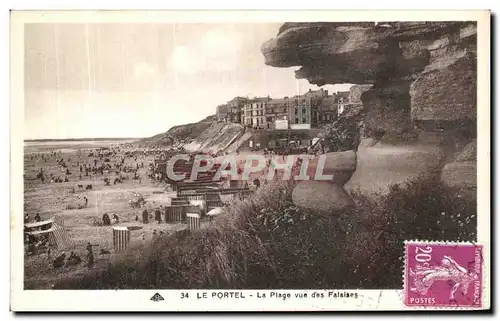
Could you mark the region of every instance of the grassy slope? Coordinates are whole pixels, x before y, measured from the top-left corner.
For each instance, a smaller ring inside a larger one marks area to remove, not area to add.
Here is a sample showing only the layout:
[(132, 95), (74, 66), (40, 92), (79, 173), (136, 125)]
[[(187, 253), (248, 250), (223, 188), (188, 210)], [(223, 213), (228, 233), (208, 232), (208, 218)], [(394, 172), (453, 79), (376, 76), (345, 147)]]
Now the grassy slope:
[(150, 146), (160, 146), (164, 145), (169, 141), (168, 138), (171, 137), (177, 140), (188, 140), (197, 138), (203, 131), (210, 127), (215, 120), (215, 116), (211, 115), (196, 123), (192, 123), (171, 127), (168, 131), (164, 133), (158, 134), (154, 136), (140, 140), (140, 143)]
[(421, 178), (403, 187), (393, 186), (389, 195), (368, 199), (360, 195), (355, 196), (357, 207), (340, 213), (312, 213), (298, 209), (291, 202), (292, 183), (273, 182), (265, 186), (252, 198), (232, 206), (209, 227), (190, 234), (185, 232), (167, 236), (146, 247), (131, 249), (127, 254), (108, 265), (85, 275), (61, 280), (55, 287), (62, 289), (167, 288), (391, 288), (401, 288), (402, 273), (403, 241), (411, 239), (475, 240), (476, 236), (476, 203), (455, 197), (455, 191), (446, 190), (438, 182), (428, 178)]

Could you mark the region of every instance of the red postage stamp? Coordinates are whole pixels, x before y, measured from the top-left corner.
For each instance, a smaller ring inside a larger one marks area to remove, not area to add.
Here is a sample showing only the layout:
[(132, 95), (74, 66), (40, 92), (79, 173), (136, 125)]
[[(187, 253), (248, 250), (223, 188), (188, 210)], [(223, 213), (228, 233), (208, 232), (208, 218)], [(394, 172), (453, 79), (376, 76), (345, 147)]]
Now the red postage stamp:
[(405, 305), (415, 307), (482, 307), (483, 279), (483, 246), (469, 243), (427, 242), (412, 241), (405, 243), (405, 277), (404, 281), (405, 291)]

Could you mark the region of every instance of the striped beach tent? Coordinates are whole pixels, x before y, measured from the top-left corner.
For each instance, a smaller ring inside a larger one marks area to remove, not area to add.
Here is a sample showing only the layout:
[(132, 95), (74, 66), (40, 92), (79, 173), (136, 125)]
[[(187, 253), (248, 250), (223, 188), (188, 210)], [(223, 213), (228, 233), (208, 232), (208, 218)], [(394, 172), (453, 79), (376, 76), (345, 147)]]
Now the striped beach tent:
[(51, 228), (49, 234), (49, 244), (56, 246), (59, 249), (65, 249), (69, 248), (73, 246), (73, 243), (66, 232), (65, 228), (60, 226), (56, 223), (54, 223)]
[(117, 227), (113, 227), (113, 239), (114, 251), (116, 252), (120, 252), (125, 250), (128, 246), (130, 242), (130, 236), (131, 234), (129, 229), (125, 226), (115, 226)]
[(64, 228), (66, 227), (64, 219), (62, 217), (55, 215), (52, 218), (53, 222), (57, 224), (59, 226)]

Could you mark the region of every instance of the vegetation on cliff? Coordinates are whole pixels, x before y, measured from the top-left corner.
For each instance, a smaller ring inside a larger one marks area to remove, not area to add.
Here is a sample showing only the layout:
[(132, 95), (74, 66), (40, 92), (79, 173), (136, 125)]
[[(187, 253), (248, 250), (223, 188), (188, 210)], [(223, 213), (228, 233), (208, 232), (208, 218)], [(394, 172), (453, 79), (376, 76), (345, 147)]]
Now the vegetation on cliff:
[(146, 146), (166, 146), (177, 143), (181, 141), (189, 141), (196, 138), (200, 136), (200, 134), (212, 125), (215, 121), (215, 115), (211, 115), (200, 121), (196, 123), (192, 123), (181, 125), (171, 127), (167, 132), (156, 135), (148, 138), (142, 139), (139, 143)]

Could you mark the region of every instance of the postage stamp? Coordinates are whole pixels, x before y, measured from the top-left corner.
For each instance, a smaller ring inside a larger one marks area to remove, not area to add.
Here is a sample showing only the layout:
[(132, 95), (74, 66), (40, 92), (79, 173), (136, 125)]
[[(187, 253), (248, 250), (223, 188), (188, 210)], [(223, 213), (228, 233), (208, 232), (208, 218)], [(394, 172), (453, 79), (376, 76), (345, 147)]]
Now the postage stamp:
[(483, 255), (483, 246), (469, 243), (457, 243), (413, 241), (405, 243), (405, 254), (406, 254), (404, 279), (405, 285), (405, 305), (415, 307), (482, 307), (483, 269), (484, 264)]

